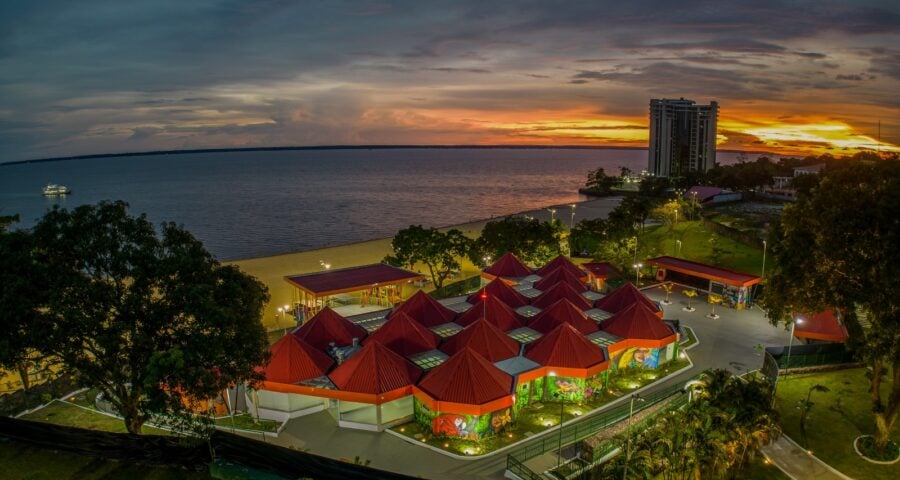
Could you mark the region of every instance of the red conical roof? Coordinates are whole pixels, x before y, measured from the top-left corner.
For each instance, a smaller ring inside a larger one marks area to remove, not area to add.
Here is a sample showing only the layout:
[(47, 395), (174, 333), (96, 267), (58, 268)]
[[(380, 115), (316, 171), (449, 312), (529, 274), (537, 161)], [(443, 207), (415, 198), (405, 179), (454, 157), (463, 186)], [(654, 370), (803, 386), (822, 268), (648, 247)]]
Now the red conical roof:
[(488, 297), (496, 297), (500, 299), (509, 306), (513, 308), (518, 308), (528, 304), (529, 299), (498, 278), (494, 279), (483, 288), (467, 297), (467, 302), (473, 305), (481, 301), (482, 295), (485, 291)]
[(532, 329), (545, 334), (555, 329), (559, 324), (564, 323), (570, 324), (583, 334), (585, 335), (599, 330), (597, 324), (587, 316), (584, 312), (571, 302), (566, 299), (560, 299), (534, 316), (527, 326)]
[(606, 359), (602, 349), (595, 345), (571, 325), (563, 323), (550, 332), (526, 347), (525, 357), (541, 365), (549, 367), (572, 368), (587, 368), (602, 362)]
[(580, 280), (580, 277), (568, 270), (562, 267), (558, 267), (547, 274), (538, 281), (533, 284), (534, 288), (543, 291), (547, 290), (557, 283), (565, 283), (571, 286), (578, 291), (581, 292), (588, 290), (587, 285)]
[(539, 269), (535, 273), (540, 276), (543, 277), (549, 274), (557, 268), (562, 268), (564, 269), (578, 278), (586, 276), (586, 272), (583, 271), (566, 257), (562, 255), (559, 255)]
[(327, 354), (288, 333), (268, 348), (271, 353), (271, 360), (265, 367), (260, 369), (265, 375), (267, 381), (289, 384), (325, 375), (334, 362)]
[(421, 369), (380, 343), (376, 341), (370, 343), (333, 370), (329, 376), (333, 383), (341, 390), (360, 393), (379, 394), (414, 384), (421, 374)]
[(591, 308), (591, 302), (581, 295), (581, 292), (566, 283), (558, 283), (544, 291), (532, 301), (532, 305), (540, 309), (544, 309), (561, 299), (566, 299), (582, 310), (586, 310)]
[(432, 297), (421, 290), (420, 290), (393, 310), (391, 316), (400, 312), (405, 313), (424, 326), (429, 328), (447, 323), (452, 322), (456, 313), (443, 305)]
[(435, 349), (440, 342), (440, 337), (417, 322), (404, 312), (395, 312), (389, 320), (368, 337), (363, 343), (366, 344), (377, 341), (399, 354), (405, 357), (430, 350)]
[(481, 318), (485, 318), (485, 313), (488, 322), (505, 332), (524, 326), (523, 320), (514, 310), (499, 298), (489, 296), (486, 301), (486, 304), (480, 301), (454, 321), (461, 326), (466, 326), (470, 325)]
[(466, 348), (470, 348), (492, 362), (496, 362), (519, 355), (519, 343), (514, 340), (492, 324), (483, 319), (479, 319), (463, 330), (449, 338), (439, 349), (445, 353), (452, 355)]
[(354, 324), (327, 307), (314, 316), (306, 323), (293, 332), (294, 336), (321, 350), (326, 350), (332, 341), (338, 346), (346, 346), (352, 344), (353, 338), (363, 339), (367, 334), (366, 330)]
[(498, 277), (504, 277), (515, 278), (530, 276), (533, 272), (511, 252), (507, 252), (483, 272)]
[(509, 395), (512, 390), (512, 377), (495, 366), (482, 356), (471, 349), (465, 348), (452, 356), (443, 363), (429, 371), (417, 386), (435, 400), (473, 405), (480, 405)]
[(635, 303), (610, 317), (602, 323), (603, 330), (625, 339), (635, 339), (660, 340), (674, 335), (672, 329), (668, 326), (657, 316), (656, 312), (642, 303)]
[(655, 312), (660, 312), (658, 306), (651, 300), (644, 295), (631, 283), (626, 284), (600, 299), (595, 302), (594, 306), (610, 313), (616, 313), (635, 303), (641, 303), (645, 305)]

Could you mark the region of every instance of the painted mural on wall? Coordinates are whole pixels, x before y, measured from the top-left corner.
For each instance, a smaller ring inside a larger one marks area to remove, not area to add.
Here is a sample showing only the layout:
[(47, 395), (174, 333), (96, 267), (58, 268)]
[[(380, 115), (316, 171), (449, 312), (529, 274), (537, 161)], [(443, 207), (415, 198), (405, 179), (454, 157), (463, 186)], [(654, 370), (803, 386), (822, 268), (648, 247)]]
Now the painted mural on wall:
[(657, 368), (659, 364), (660, 353), (659, 349), (638, 347), (631, 347), (619, 352), (613, 356), (612, 361), (618, 368), (632, 368), (636, 367), (653, 368)]
[(414, 410), (416, 421), (422, 425), (431, 429), (432, 433), (438, 436), (444, 436), (471, 439), (477, 439), (489, 434), (501, 431), (512, 419), (512, 412), (509, 408), (496, 412), (479, 416), (451, 413), (435, 412), (415, 398), (414, 403)]

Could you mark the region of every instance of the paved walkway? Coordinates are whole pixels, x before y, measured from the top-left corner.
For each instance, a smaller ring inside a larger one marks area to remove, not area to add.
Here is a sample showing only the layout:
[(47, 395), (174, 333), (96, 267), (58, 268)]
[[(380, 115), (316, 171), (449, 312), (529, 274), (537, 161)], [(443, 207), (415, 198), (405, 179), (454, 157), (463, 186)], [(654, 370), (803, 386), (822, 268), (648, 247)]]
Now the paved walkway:
[(789, 476), (795, 480), (850, 480), (850, 478), (833, 469), (816, 457), (805, 450), (786, 436), (782, 436), (774, 443), (762, 449), (763, 453), (777, 466)]
[[(503, 478), (506, 465), (506, 452), (490, 457), (473, 460), (457, 460), (418, 445), (411, 444), (390, 434), (337, 428), (334, 420), (326, 411), (291, 420), (278, 439), (266, 439), (273, 443), (307, 449), (313, 453), (335, 458), (353, 458), (357, 456), (370, 460), (373, 467), (425, 478), (446, 479), (466, 479)], [(759, 368), (763, 360), (753, 347), (757, 343), (767, 346), (783, 345), (789, 335), (783, 328), (771, 326), (759, 309), (737, 311), (720, 307), (716, 309), (721, 318), (713, 320), (706, 317), (710, 307), (699, 296), (691, 303), (698, 308), (693, 312), (681, 311), (687, 299), (676, 292), (670, 297), (675, 303), (665, 307), (665, 319), (681, 319), (683, 324), (693, 328), (700, 341), (699, 345), (688, 351), (696, 367), (651, 388), (648, 393), (675, 383), (682, 383), (703, 369), (722, 367), (738, 374)], [(660, 288), (654, 288), (645, 291), (652, 299), (663, 299), (665, 294)]]

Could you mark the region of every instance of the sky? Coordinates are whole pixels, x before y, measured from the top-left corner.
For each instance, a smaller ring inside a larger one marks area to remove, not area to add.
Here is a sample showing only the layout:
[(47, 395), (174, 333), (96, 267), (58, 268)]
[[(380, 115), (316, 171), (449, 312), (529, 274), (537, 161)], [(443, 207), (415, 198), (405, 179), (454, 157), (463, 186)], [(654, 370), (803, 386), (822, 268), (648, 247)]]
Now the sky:
[(900, 151), (900, 11), (899, 1), (592, 1), (458, 0), (454, 1), (122, 0), (5, 0), (0, 3), (0, 162), (58, 156), (194, 148), (375, 144), (472, 144), (646, 146), (649, 99), (686, 97), (701, 103), (719, 101), (719, 148), (798, 154), (851, 154), (861, 150)]

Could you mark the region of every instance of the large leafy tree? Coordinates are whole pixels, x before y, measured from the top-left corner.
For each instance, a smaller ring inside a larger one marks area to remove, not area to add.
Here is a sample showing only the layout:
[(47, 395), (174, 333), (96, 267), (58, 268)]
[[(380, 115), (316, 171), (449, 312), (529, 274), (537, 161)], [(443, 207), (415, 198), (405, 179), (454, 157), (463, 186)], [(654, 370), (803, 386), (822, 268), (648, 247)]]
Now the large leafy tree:
[[(773, 225), (768, 239), (775, 266), (770, 272), (765, 301), (772, 321), (790, 323), (794, 312), (817, 312), (827, 308), (837, 308), (842, 311), (850, 333), (850, 346), (867, 365), (873, 414), (875, 418), (876, 446), (881, 449), (886, 446), (900, 410), (900, 275), (900, 221), (897, 216), (900, 206), (900, 161), (888, 160), (872, 163), (854, 162), (847, 166), (830, 169), (823, 175), (819, 184), (786, 208), (779, 222)], [(868, 318), (869, 326), (864, 328), (857, 319), (856, 311)], [(881, 387), (885, 381), (890, 385), (885, 396)]]
[(393, 255), (388, 255), (384, 260), (390, 264), (400, 266), (412, 266), (418, 263), (422, 263), (427, 267), (436, 288), (441, 288), (452, 272), (461, 268), (460, 260), (468, 255), (471, 248), (472, 240), (456, 229), (451, 229), (445, 233), (435, 228), (424, 228), (420, 225), (412, 225), (407, 228), (399, 231), (392, 240)]
[(198, 401), (213, 398), (230, 384), (261, 379), (255, 368), (267, 360), (267, 341), (260, 314), (268, 295), (265, 285), (233, 266), (221, 266), (189, 232), (171, 223), (162, 224), (158, 233), (145, 216), (131, 217), (124, 202), (102, 203), (96, 206), (81, 206), (71, 211), (57, 208), (48, 212), (33, 229), (35, 257), (53, 273), (47, 279), (48, 294), (41, 316), (30, 331), (33, 346), (46, 354), (57, 356), (82, 384), (99, 389), (124, 418), (129, 433), (140, 433), (142, 425), (155, 414), (163, 414), (165, 419), (186, 418)]
[(517, 216), (513, 216), (489, 222), (485, 225), (479, 238), (476, 242), (477, 251), (495, 259), (507, 252), (512, 252), (524, 261), (533, 265), (541, 265), (562, 253), (560, 242), (563, 228), (559, 222), (541, 222), (536, 219)]
[(611, 176), (606, 174), (603, 168), (599, 168), (588, 173), (586, 184), (587, 189), (602, 194), (607, 195), (611, 193), (612, 188), (622, 185), (624, 174), (622, 177), (616, 176)]

